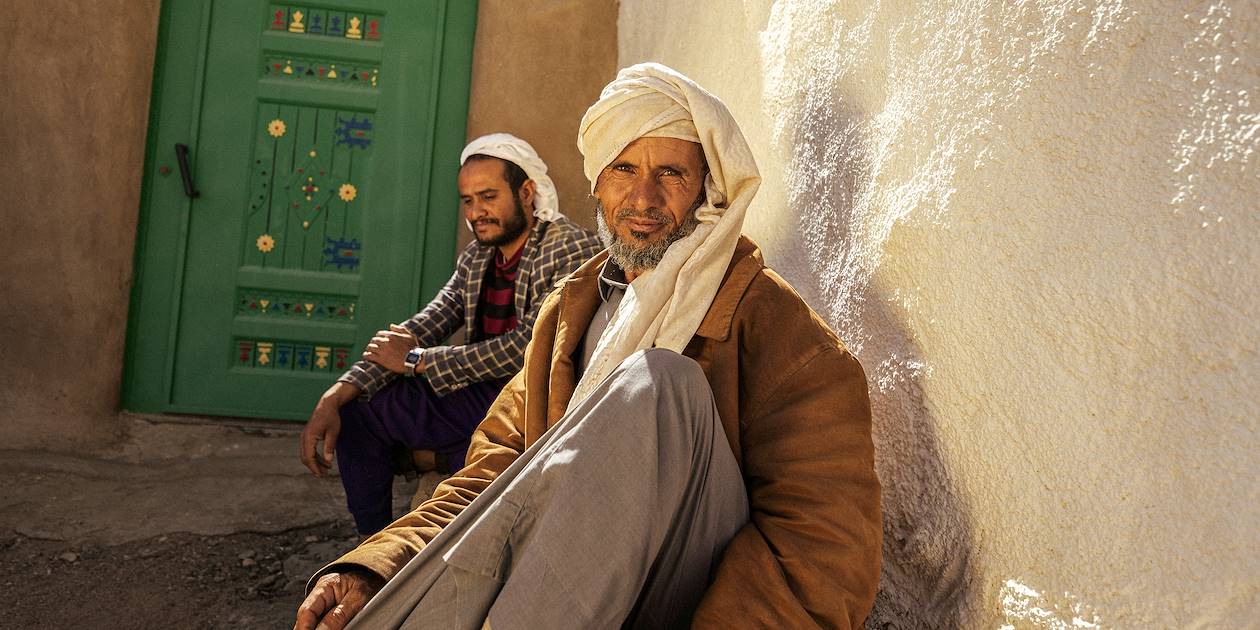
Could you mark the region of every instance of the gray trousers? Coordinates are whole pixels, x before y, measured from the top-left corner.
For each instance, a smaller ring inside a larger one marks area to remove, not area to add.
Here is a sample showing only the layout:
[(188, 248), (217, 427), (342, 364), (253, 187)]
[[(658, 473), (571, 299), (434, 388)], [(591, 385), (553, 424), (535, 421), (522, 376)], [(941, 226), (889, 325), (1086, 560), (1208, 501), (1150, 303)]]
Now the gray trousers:
[(730, 539), (748, 520), (747, 498), (742, 478), (723, 432), (708, 383), (697, 363), (672, 351), (652, 349), (629, 356), (598, 388), (535, 443), (395, 576), (352, 623), (350, 628), (529, 628), (686, 628)]

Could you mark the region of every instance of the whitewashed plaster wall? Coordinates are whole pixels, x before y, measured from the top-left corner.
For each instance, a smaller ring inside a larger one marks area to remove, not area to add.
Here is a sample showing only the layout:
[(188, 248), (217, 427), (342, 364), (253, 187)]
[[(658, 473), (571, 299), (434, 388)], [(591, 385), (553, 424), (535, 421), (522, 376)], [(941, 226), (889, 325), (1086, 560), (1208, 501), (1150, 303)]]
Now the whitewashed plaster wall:
[(1260, 9), (1241, 0), (1164, 3), (1112, 0), (905, 2), (806, 0), (620, 0), (619, 63), (656, 60), (686, 72), (727, 101), (749, 137), (766, 180), (745, 226), (778, 268), (843, 337), (867, 368), (875, 409), (879, 472), (885, 488), (885, 569), (870, 627), (1159, 628), (1257, 627), (1260, 573), (1257, 420), (1260, 415), (1260, 171)]

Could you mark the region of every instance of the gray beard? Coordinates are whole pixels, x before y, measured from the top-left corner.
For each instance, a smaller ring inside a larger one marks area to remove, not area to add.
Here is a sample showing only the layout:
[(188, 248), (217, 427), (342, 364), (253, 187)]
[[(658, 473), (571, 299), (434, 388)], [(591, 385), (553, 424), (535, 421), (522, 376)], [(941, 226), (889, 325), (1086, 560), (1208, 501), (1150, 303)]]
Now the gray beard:
[[(691, 234), (700, 223), (694, 210), (704, 201), (702, 196), (688, 212), (686, 220), (664, 238), (646, 245), (637, 245), (622, 239), (610, 229), (605, 220), (603, 204), (597, 200), (595, 209), (598, 234), (603, 244), (608, 249), (611, 260), (625, 271), (640, 273), (654, 268), (659, 265), (668, 248), (675, 242)], [(645, 213), (657, 220), (661, 220), (662, 216), (657, 210)]]

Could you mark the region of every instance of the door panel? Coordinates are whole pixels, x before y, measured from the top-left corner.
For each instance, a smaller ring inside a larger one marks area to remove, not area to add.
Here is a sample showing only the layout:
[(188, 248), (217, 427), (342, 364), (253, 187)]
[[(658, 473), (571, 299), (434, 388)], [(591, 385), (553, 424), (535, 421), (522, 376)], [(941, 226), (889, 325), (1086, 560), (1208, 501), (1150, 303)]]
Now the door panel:
[[(160, 54), (155, 103), (163, 110), (181, 91), (199, 92), (185, 121), (156, 118), (151, 126), (150, 165), (169, 162), (166, 145), (186, 121), (197, 197), (190, 200), (160, 176), (148, 178), (142, 224), (157, 216), (182, 211), (179, 229), (171, 229), (169, 217), (142, 231), (129, 341), (128, 407), (258, 417), (305, 418), (319, 393), (355, 359), (373, 331), (416, 311), (422, 287), (427, 298), (436, 287), (432, 279), (450, 273), (451, 246), (425, 247), (452, 238), (455, 206), (452, 169), (435, 163), (456, 165), (464, 124), (474, 14), (466, 2), (363, 0), (336, 6), (265, 4), (243, 0), (169, 3), (163, 30), (187, 34), (196, 13), (201, 57), (195, 81), (163, 81), (162, 70), (178, 60), (160, 58), (187, 53), (176, 41)], [(176, 277), (172, 283), (150, 265), (170, 262)], [(445, 105), (450, 90), (463, 90), (458, 109)], [(153, 304), (170, 291), (165, 322)], [(144, 340), (165, 326), (166, 347)], [(432, 211), (433, 200), (450, 200)]]

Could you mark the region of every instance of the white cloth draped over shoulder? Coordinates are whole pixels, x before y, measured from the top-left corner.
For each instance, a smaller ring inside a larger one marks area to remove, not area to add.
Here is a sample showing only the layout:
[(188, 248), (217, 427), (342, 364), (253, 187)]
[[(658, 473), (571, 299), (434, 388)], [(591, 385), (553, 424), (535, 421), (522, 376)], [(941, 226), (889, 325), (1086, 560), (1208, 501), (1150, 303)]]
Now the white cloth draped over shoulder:
[(547, 174), (548, 168), (532, 146), (526, 141), (509, 133), (495, 133), (482, 136), (471, 141), (464, 149), (459, 160), (462, 166), (472, 154), (480, 154), (507, 160), (521, 167), (530, 179), (535, 181), (534, 216), (542, 221), (552, 221), (561, 216), (556, 188), (552, 180)]
[(599, 342), (568, 406), (572, 410), (623, 360), (640, 349), (659, 347), (681, 353), (694, 335), (712, 303), (741, 234), (745, 213), (761, 181), (753, 155), (733, 116), (722, 101), (679, 72), (657, 63), (643, 63), (620, 70), (616, 79), (605, 87), (599, 100), (584, 114), (579, 131), (578, 146), (584, 157), (584, 170), (594, 193), (599, 173), (633, 141), (643, 137), (671, 137), (700, 143), (710, 171), (704, 183), (707, 200), (696, 211), (699, 224), (694, 232), (669, 247), (658, 267), (635, 278)]

